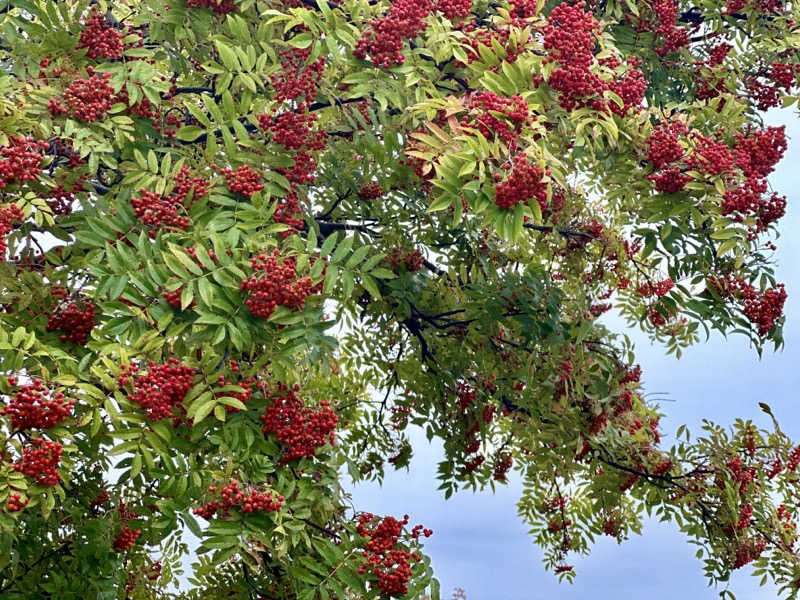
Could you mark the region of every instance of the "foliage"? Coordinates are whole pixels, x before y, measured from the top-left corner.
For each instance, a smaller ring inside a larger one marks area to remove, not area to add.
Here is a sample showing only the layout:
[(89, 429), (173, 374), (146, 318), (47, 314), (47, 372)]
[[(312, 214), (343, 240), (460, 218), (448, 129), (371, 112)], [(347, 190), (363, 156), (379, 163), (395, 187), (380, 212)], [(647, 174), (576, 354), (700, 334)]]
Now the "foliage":
[[(708, 422), (698, 439), (682, 429), (675, 447), (660, 446), (659, 408), (643, 398), (633, 350), (623, 332), (609, 331), (600, 317), (613, 306), (675, 354), (713, 332), (742, 334), (757, 349), (782, 346), (784, 287), (773, 279), (770, 235), (786, 204), (765, 182), (787, 147), (782, 128), (763, 126), (763, 110), (795, 103), (800, 60), (797, 4), (775, 0), (604, 0), (573, 4), (526, 0), (117, 0), (1, 0), (0, 10), (0, 372), (2, 451), (0, 458), (0, 594), (5, 598), (415, 598), (440, 594), (420, 541), (431, 533), (406, 517), (356, 512), (341, 479), (381, 479), (385, 467), (403, 468), (414, 450), (405, 433), (416, 425), (445, 444), (440, 473), (442, 491), (499, 486), (513, 468), (525, 483), (518, 509), (555, 574), (571, 579), (570, 554), (587, 552), (598, 534), (625, 540), (651, 512), (676, 524), (697, 546), (711, 584), (748, 563), (795, 598), (800, 577), (795, 527), (800, 450), (776, 426), (768, 432), (740, 418), (730, 430)], [(179, 560), (196, 555), (188, 586)]]

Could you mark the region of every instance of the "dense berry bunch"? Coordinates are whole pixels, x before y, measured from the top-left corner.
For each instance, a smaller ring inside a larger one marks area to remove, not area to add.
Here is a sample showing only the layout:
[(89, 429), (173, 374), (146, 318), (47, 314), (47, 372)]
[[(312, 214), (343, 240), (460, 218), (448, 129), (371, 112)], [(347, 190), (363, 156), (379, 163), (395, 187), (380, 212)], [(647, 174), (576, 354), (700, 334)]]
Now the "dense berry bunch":
[(452, 20), (458, 18), (466, 17), (469, 13), (472, 4), (471, 0), (435, 0), (434, 7), (436, 11), (440, 12), (447, 18)]
[(283, 223), (290, 226), (291, 228), (278, 234), (283, 238), (287, 237), (298, 230), (304, 223), (302, 218), (302, 213), (297, 194), (294, 192), (288, 192), (284, 198), (278, 201), (273, 217), (276, 222)]
[(766, 334), (773, 326), (776, 320), (781, 317), (783, 308), (787, 295), (783, 284), (778, 284), (776, 288), (767, 290), (754, 298), (749, 298), (745, 299), (742, 309), (744, 313), (750, 321), (758, 326), (758, 333), (762, 336)]
[(542, 181), (544, 172), (540, 166), (530, 163), (524, 153), (519, 153), (513, 159), (513, 167), (505, 179), (495, 184), (495, 204), (501, 208), (507, 209), (518, 203), (523, 203), (532, 198), (536, 199), (542, 209), (547, 205), (547, 184)]
[(43, 160), (43, 151), (49, 147), (48, 142), (41, 140), (36, 140), (32, 137), (25, 137), (10, 135), (8, 139), (8, 145), (0, 147), (0, 190), (15, 181), (20, 183), (34, 180), (41, 171), (40, 165)]
[[(273, 497), (271, 492), (260, 492), (255, 489), (251, 489), (248, 495), (243, 490), (239, 489), (237, 481), (232, 480), (220, 489), (220, 500), (215, 499), (193, 509), (193, 513), (207, 519), (212, 518), (216, 513), (226, 517), (233, 508), (242, 513), (263, 512), (275, 512), (279, 511), (283, 501), (283, 496), (279, 495)], [(214, 484), (207, 489), (211, 493), (216, 493), (218, 488)]]
[(56, 485), (59, 480), (59, 475), (56, 469), (62, 452), (62, 446), (57, 442), (35, 437), (27, 446), (23, 447), (20, 461), (12, 465), (11, 468), (35, 479), (38, 484), (50, 486)]
[(151, 420), (157, 420), (169, 417), (175, 417), (174, 411), (182, 408), (181, 403), (188, 391), (192, 386), (192, 378), (195, 373), (194, 369), (181, 363), (176, 358), (170, 357), (165, 364), (157, 364), (153, 361), (148, 361), (148, 370), (143, 374), (137, 376), (138, 367), (134, 364), (122, 369), (117, 381), (120, 386), (125, 386), (132, 382), (134, 391), (128, 395), (128, 399), (146, 411), (147, 418)]
[(732, 563), (732, 569), (737, 569), (751, 562), (760, 556), (766, 546), (766, 542), (763, 538), (759, 537), (755, 539), (749, 538), (745, 538), (741, 541), (737, 543), (734, 549), (734, 557)]
[(225, 14), (236, 10), (236, 5), (234, 0), (186, 0), (188, 7), (208, 8), (213, 10), (216, 14)]
[(306, 104), (312, 102), (316, 95), (318, 85), (324, 69), (324, 58), (320, 57), (308, 64), (306, 62), (310, 55), (311, 47), (302, 49), (298, 48), (291, 48), (279, 51), (279, 56), (281, 60), (281, 70), (274, 74), (270, 75), (270, 82), (275, 91), (274, 98), (276, 102), (282, 102), (286, 100), (298, 99)]
[(784, 284), (778, 284), (775, 288), (759, 293), (753, 285), (735, 276), (730, 274), (709, 280), (708, 284), (722, 298), (734, 297), (742, 303), (742, 310), (751, 322), (758, 325), (759, 335), (764, 335), (774, 326), (775, 322), (781, 317), (784, 303), (787, 297)]
[(724, 193), (721, 205), (723, 215), (733, 214), (736, 221), (740, 221), (747, 215), (754, 215), (756, 219), (755, 233), (766, 230), (769, 225), (779, 219), (785, 214), (786, 198), (774, 193), (766, 199), (763, 195), (767, 190), (767, 183), (765, 179), (759, 179), (749, 176), (741, 185), (736, 188), (728, 190)]
[(716, 175), (730, 171), (734, 165), (734, 157), (730, 149), (725, 143), (716, 141), (711, 138), (704, 136), (695, 130), (692, 135), (696, 141), (692, 154), (685, 160), (691, 169), (693, 168), (705, 174)]
[[(261, 177), (259, 173), (245, 165), (240, 165), (235, 171), (228, 168), (223, 168), (219, 171), (225, 176), (227, 188), (232, 192), (241, 194), (248, 197), (257, 192), (262, 190), (264, 186), (260, 181)], [(217, 169), (216, 165), (212, 164), (210, 168)]]
[(179, 171), (175, 176), (175, 184), (172, 190), (171, 194), (179, 199), (185, 205), (189, 201), (191, 193), (191, 199), (196, 199), (206, 195), (210, 186), (210, 182), (202, 177), (196, 176), (191, 176), (187, 166), (183, 165)]
[(384, 191), (381, 185), (376, 182), (372, 181), (362, 185), (358, 190), (357, 195), (360, 200), (367, 200), (376, 199), (384, 195)]
[(123, 525), (113, 541), (113, 547), (114, 551), (119, 553), (132, 546), (135, 541), (140, 534), (140, 530), (129, 528), (125, 525)]
[(749, 135), (740, 134), (736, 136), (734, 151), (736, 163), (747, 177), (766, 177), (773, 171), (775, 166), (781, 159), (787, 147), (787, 142), (785, 136), (785, 126), (778, 126), (750, 132)]
[(6, 508), (8, 512), (13, 512), (21, 510), (27, 505), (27, 499), (23, 499), (20, 493), (16, 492), (10, 494), (7, 500)]
[[(400, 597), (408, 592), (408, 581), (411, 575), (411, 563), (419, 560), (419, 555), (397, 547), (402, 531), (402, 527), (409, 522), (406, 514), (401, 522), (390, 516), (385, 517), (375, 522), (378, 518), (368, 512), (359, 516), (356, 529), (358, 534), (366, 539), (362, 555), (366, 560), (358, 570), (361, 574), (368, 570), (376, 577), (377, 581), (376, 585), (383, 595)], [(426, 530), (427, 535), (433, 532)]]
[(11, 204), (6, 207), (0, 209), (0, 259), (4, 258), (8, 245), (5, 237), (11, 230), (13, 221), (19, 221), (23, 218), (23, 214), (20, 208), (15, 204)]
[(0, 410), (0, 414), (10, 417), (12, 430), (21, 430), (37, 428), (46, 429), (50, 428), (66, 419), (74, 403), (74, 399), (66, 399), (62, 392), (52, 393), (45, 388), (41, 380), (35, 378), (31, 384), (17, 386), (17, 380), (13, 377), (8, 377), (8, 383), (12, 386), (18, 387), (9, 402)]
[(662, 56), (679, 49), (688, 46), (689, 42), (688, 30), (684, 27), (676, 27), (675, 25), (678, 14), (678, 3), (674, 0), (657, 0), (653, 3), (652, 8), (658, 22), (654, 32), (663, 41), (662, 45), (655, 48), (655, 52)]
[(51, 98), (48, 103), (48, 108), (53, 115), (67, 115), (79, 121), (86, 122), (92, 122), (102, 119), (109, 108), (117, 101), (113, 89), (108, 83), (112, 73), (105, 72), (100, 74), (95, 74), (91, 67), (87, 67), (87, 71), (91, 76), (87, 78), (76, 78), (64, 91), (61, 98)]
[(735, 526), (736, 529), (743, 529), (749, 526), (753, 510), (753, 507), (751, 503), (747, 503), (741, 510), (738, 516)]
[(285, 306), (294, 310), (300, 310), (307, 296), (318, 290), (320, 286), (314, 286), (310, 277), (298, 277), (296, 270), (296, 259), (292, 257), (284, 258), (281, 262), (279, 253), (276, 248), (271, 255), (260, 254), (251, 258), (251, 264), (254, 274), (241, 282), (240, 289), (250, 293), (245, 303), (254, 317), (269, 318), (277, 306)]
[(407, 271), (413, 272), (421, 269), (424, 263), (424, 257), (419, 249), (407, 250), (397, 247), (393, 247), (389, 255), (384, 260), (388, 262), (394, 270), (400, 265), (404, 265)]
[(284, 167), (278, 168), (275, 170), (287, 178), (291, 185), (299, 185), (311, 183), (315, 179), (313, 173), (316, 166), (315, 162), (312, 156), (304, 151), (298, 151), (293, 156), (294, 164), (290, 167)]
[(58, 305), (55, 311), (49, 315), (46, 327), (47, 331), (61, 330), (60, 339), (69, 341), (78, 345), (85, 345), (89, 334), (94, 326), (95, 307), (92, 302), (87, 300), (79, 303), (73, 302)]
[(656, 127), (646, 141), (647, 145), (647, 159), (653, 163), (653, 167), (657, 170), (663, 168), (669, 164), (680, 160), (684, 156), (684, 151), (678, 140), (678, 134), (687, 132), (686, 126), (681, 121), (674, 121)]
[[(67, 215), (71, 213), (73, 203), (77, 200), (76, 195), (79, 192), (84, 191), (82, 180), (72, 184), (68, 190), (63, 183), (58, 183), (46, 193), (45, 198), (49, 207), (54, 215)], [(86, 179), (86, 175), (83, 174), (79, 176), (81, 180)]]
[(320, 402), (320, 409), (305, 406), (295, 392), (300, 391), (297, 385), (292, 389), (286, 389), (285, 385), (279, 388), (282, 393), (272, 399), (271, 403), (260, 416), (263, 433), (275, 435), (277, 439), (285, 448), (281, 462), (285, 463), (293, 459), (304, 457), (312, 458), (316, 448), (323, 445), (327, 442), (334, 443), (334, 430), (338, 419), (336, 414), (330, 409), (327, 401)]
[(654, 182), (655, 190), (661, 192), (668, 194), (673, 194), (682, 190), (688, 182), (692, 180), (691, 176), (684, 174), (678, 166), (672, 166), (656, 174), (650, 174), (646, 178)]
[(268, 114), (262, 114), (257, 117), (262, 130), (271, 132), (273, 141), (289, 149), (299, 150), (304, 147), (309, 150), (319, 150), (325, 147), (328, 135), (323, 131), (312, 131), (312, 127), (316, 120), (316, 114), (307, 112), (302, 104), (296, 111), (285, 111), (274, 117)]
[(404, 38), (409, 39), (416, 37), (426, 26), (425, 20), (432, 8), (431, 0), (399, 0), (391, 4), (389, 12), (386, 16), (370, 21), (369, 27), (365, 30), (355, 44), (353, 55), (358, 58), (364, 59), (369, 55), (371, 61), (377, 66), (388, 67), (404, 63), (404, 56), (400, 52)]
[(670, 277), (663, 280), (652, 282), (649, 281), (641, 285), (637, 290), (638, 293), (643, 296), (664, 296), (668, 291), (674, 287), (674, 283)]
[(595, 43), (594, 35), (599, 29), (599, 24), (590, 11), (584, 11), (586, 3), (581, 1), (573, 5), (563, 2), (553, 8), (547, 19), (547, 24), (543, 31), (544, 37), (544, 47), (548, 54), (547, 60), (584, 68), (588, 68), (593, 62)]
[(529, 124), (535, 117), (531, 115), (527, 102), (521, 96), (516, 95), (509, 98), (501, 96), (493, 92), (485, 92), (481, 91), (472, 95), (467, 103), (470, 113), (462, 118), (460, 122), (462, 126), (475, 128), (487, 139), (500, 139), (513, 149), (517, 146), (516, 141), (523, 125)]
[[(584, 107), (605, 112), (610, 111), (621, 115), (641, 103), (646, 86), (643, 72), (634, 68), (625, 71), (619, 79), (608, 82), (590, 69), (595, 63), (595, 36), (599, 31), (599, 24), (590, 11), (584, 11), (586, 3), (582, 1), (572, 5), (564, 2), (556, 6), (549, 15), (543, 32), (547, 61), (558, 63), (547, 79), (548, 85), (559, 93), (559, 104), (567, 110)], [(605, 90), (613, 91), (622, 101), (621, 107), (616, 101), (609, 102), (602, 97)], [(619, 66), (619, 60), (612, 56), (597, 62), (610, 68)], [(640, 63), (634, 56), (627, 60), (632, 67)], [(541, 78), (534, 78), (537, 85)]]
[(77, 49), (87, 48), (87, 57), (92, 59), (101, 58), (120, 58), (123, 50), (122, 35), (119, 31), (111, 26), (105, 16), (95, 7), (86, 21), (81, 32)]
[(178, 197), (171, 195), (166, 197), (154, 192), (150, 192), (145, 188), (139, 188), (140, 197), (131, 197), (130, 202), (134, 212), (134, 216), (140, 220), (146, 225), (156, 227), (148, 230), (149, 235), (155, 236), (158, 229), (170, 227), (184, 230), (191, 224), (188, 216), (178, 214), (179, 209), (183, 208), (183, 203)]
[(201, 177), (191, 177), (185, 164), (175, 177), (175, 185), (171, 193), (167, 197), (151, 192), (142, 187), (139, 191), (140, 197), (130, 197), (130, 202), (134, 212), (134, 216), (145, 224), (154, 228), (148, 230), (149, 235), (155, 236), (158, 229), (169, 228), (186, 229), (190, 223), (189, 217), (179, 213), (184, 212), (192, 200), (205, 195), (209, 187), (209, 182)]
[(499, 481), (506, 481), (506, 475), (512, 465), (512, 457), (510, 453), (506, 452), (499, 452), (494, 460), (492, 479)]

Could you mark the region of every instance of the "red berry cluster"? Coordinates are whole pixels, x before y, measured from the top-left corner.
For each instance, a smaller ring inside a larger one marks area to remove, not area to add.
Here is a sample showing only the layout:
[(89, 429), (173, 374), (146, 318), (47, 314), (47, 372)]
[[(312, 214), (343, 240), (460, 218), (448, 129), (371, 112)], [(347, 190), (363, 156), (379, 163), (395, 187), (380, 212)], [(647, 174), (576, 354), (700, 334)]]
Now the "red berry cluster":
[(23, 218), (23, 214), (20, 208), (15, 204), (11, 204), (8, 206), (0, 209), (0, 259), (4, 258), (8, 245), (5, 237), (11, 230), (13, 221), (19, 221)]
[(387, 68), (404, 63), (404, 55), (400, 52), (404, 38), (410, 39), (416, 37), (426, 26), (425, 19), (428, 15), (432, 7), (431, 0), (399, 0), (391, 4), (388, 14), (383, 17), (371, 20), (368, 27), (357, 41), (353, 50), (353, 56), (364, 60), (368, 54), (373, 64)]
[[(510, 63), (515, 62), (518, 56), (518, 49), (515, 45), (509, 44), (509, 34), (510, 28), (499, 29), (495, 28), (479, 27), (476, 19), (454, 24), (454, 30), (460, 31), (466, 34), (466, 38), (462, 41), (467, 45), (466, 50), (468, 64), (481, 58), (479, 47), (484, 46), (491, 49), (495, 44), (499, 44), (505, 50), (506, 54), (505, 61)], [(460, 67), (465, 65), (460, 61), (456, 59), (455, 66)]]
[[(71, 185), (68, 190), (63, 183), (58, 183), (46, 193), (45, 198), (49, 207), (54, 215), (67, 215), (71, 213), (73, 203), (77, 200), (76, 195), (79, 192), (84, 191), (84, 187), (81, 180)], [(78, 176), (83, 181), (87, 178), (86, 174), (82, 174)]]
[(733, 214), (734, 220), (741, 222), (745, 215), (751, 214), (756, 216), (756, 227), (751, 229), (750, 237), (753, 238), (755, 234), (767, 229), (769, 225), (784, 216), (786, 205), (786, 197), (773, 193), (767, 198), (762, 196), (767, 190), (767, 179), (759, 179), (749, 176), (743, 183), (736, 188), (727, 190), (723, 195), (721, 206), (723, 215)]
[(762, 130), (751, 131), (748, 135), (738, 134), (735, 139), (735, 146), (733, 151), (737, 165), (741, 168), (745, 176), (762, 178), (766, 177), (773, 171), (775, 166), (781, 159), (787, 148), (784, 125), (777, 127), (768, 127)]
[(20, 461), (12, 465), (11, 468), (31, 477), (35, 477), (38, 484), (50, 486), (56, 485), (59, 480), (59, 475), (56, 469), (62, 452), (62, 447), (60, 443), (39, 438), (35, 438), (23, 449)]
[(52, 395), (44, 386), (41, 380), (35, 378), (31, 384), (17, 386), (16, 378), (8, 377), (8, 384), (17, 388), (11, 400), (0, 410), (0, 414), (11, 417), (11, 430), (21, 430), (37, 428), (47, 429), (65, 420), (74, 404), (74, 399), (66, 399), (61, 391)]
[(8, 145), (0, 147), (0, 190), (15, 181), (21, 182), (34, 180), (41, 171), (40, 164), (43, 160), (43, 151), (49, 147), (48, 142), (41, 140), (37, 140), (32, 137), (26, 137), (12, 135), (8, 137)]
[(512, 465), (512, 457), (510, 453), (504, 452), (499, 452), (494, 460), (493, 473), (493, 479), (499, 481), (506, 481), (506, 475)]
[(582, 1), (572, 5), (563, 2), (553, 8), (547, 19), (547, 24), (543, 31), (544, 37), (544, 47), (548, 54), (547, 60), (587, 68), (592, 64), (595, 46), (595, 32), (599, 31), (599, 24), (590, 11), (584, 11), (586, 3)]
[(391, 265), (392, 269), (396, 270), (398, 266), (402, 264), (410, 272), (414, 272), (420, 270), (424, 263), (424, 257), (419, 249), (407, 250), (397, 247), (393, 247), (390, 254), (383, 259)]
[(774, 325), (775, 321), (781, 317), (784, 303), (787, 297), (783, 284), (778, 284), (776, 288), (764, 291), (761, 295), (751, 299), (745, 299), (742, 310), (751, 322), (758, 325), (758, 333), (762, 336), (766, 334)]
[(547, 205), (547, 184), (542, 181), (544, 172), (540, 166), (530, 163), (524, 153), (518, 153), (513, 159), (513, 167), (507, 177), (496, 184), (494, 201), (496, 205), (503, 209), (508, 209), (518, 203), (525, 202), (532, 198), (536, 199), (542, 209)]
[(327, 133), (323, 131), (312, 131), (312, 127), (316, 121), (316, 115), (306, 111), (306, 105), (300, 105), (296, 110), (283, 112), (275, 116), (265, 113), (258, 116), (258, 120), (262, 130), (271, 132), (273, 141), (289, 149), (299, 150), (304, 147), (308, 150), (319, 150), (325, 147), (327, 140)]
[(759, 537), (755, 539), (746, 538), (736, 544), (734, 551), (734, 557), (732, 565), (732, 569), (737, 569), (751, 562), (760, 556), (766, 546), (766, 542), (763, 538)]
[(279, 235), (282, 239), (298, 231), (298, 229), (305, 223), (300, 217), (302, 212), (300, 206), (297, 194), (294, 192), (288, 192), (286, 196), (277, 203), (273, 217), (274, 221), (285, 224), (290, 226), (290, 229), (280, 232)]
[(647, 179), (654, 181), (654, 190), (668, 194), (672, 194), (680, 192), (688, 182), (692, 180), (691, 176), (684, 174), (678, 166), (672, 166), (656, 174), (647, 175)]
[(45, 331), (63, 330), (59, 336), (61, 340), (67, 340), (78, 345), (85, 345), (89, 334), (94, 326), (95, 307), (91, 301), (87, 300), (79, 303), (71, 302), (64, 304), (59, 304), (55, 311), (49, 315)]
[(696, 142), (694, 146), (691, 155), (685, 160), (688, 166), (701, 172), (706, 174), (715, 175), (728, 172), (734, 167), (734, 157), (728, 145), (723, 142), (719, 142), (694, 131), (693, 136)]
[[(263, 512), (276, 512), (280, 510), (284, 496), (278, 495), (273, 499), (272, 492), (260, 492), (252, 488), (247, 496), (238, 486), (238, 481), (232, 480), (220, 490), (221, 499), (213, 500), (193, 509), (193, 513), (205, 518), (209, 519), (218, 513), (223, 516), (227, 516), (232, 508), (242, 513)], [(211, 493), (217, 493), (217, 486), (212, 485), (207, 489)]]
[[(411, 563), (420, 560), (419, 554), (398, 547), (403, 526), (408, 523), (408, 514), (401, 522), (390, 516), (380, 519), (368, 512), (359, 516), (356, 529), (358, 534), (366, 539), (362, 556), (366, 559), (357, 571), (362, 574), (369, 570), (377, 579), (376, 585), (383, 595), (399, 597), (407, 593), (409, 580), (411, 575)], [(432, 530), (424, 530), (423, 535), (430, 535)]]
[[(599, 111), (611, 111), (621, 115), (641, 103), (646, 86), (643, 73), (635, 68), (627, 70), (619, 80), (607, 81), (591, 70), (595, 62), (596, 35), (599, 31), (599, 24), (590, 11), (585, 11), (586, 2), (581, 1), (573, 5), (563, 2), (552, 9), (543, 32), (547, 61), (559, 63), (547, 80), (548, 85), (559, 93), (559, 104), (568, 111), (587, 106)], [(623, 101), (622, 107), (613, 101), (609, 102), (602, 97), (605, 90), (614, 91)], [(609, 57), (601, 63), (609, 68), (616, 68), (621, 63), (614, 57)], [(634, 67), (641, 63), (634, 56), (627, 61)], [(534, 82), (538, 84), (541, 78), (535, 75)]]
[(680, 121), (671, 121), (655, 128), (647, 140), (647, 160), (651, 161), (655, 170), (660, 171), (647, 176), (647, 178), (655, 182), (655, 190), (666, 193), (676, 193), (683, 189), (686, 183), (691, 180), (690, 176), (683, 174), (682, 170), (678, 165), (674, 164), (683, 159), (685, 152), (679, 141), (679, 134), (688, 134), (688, 128)]
[(358, 189), (357, 195), (360, 200), (367, 200), (376, 199), (382, 197), (385, 192), (379, 183), (372, 181), (364, 184)]
[(753, 507), (751, 503), (746, 503), (742, 508), (737, 519), (735, 526), (736, 529), (743, 529), (750, 525), (750, 521), (753, 511)]
[(143, 374), (137, 375), (138, 366), (133, 364), (123, 368), (117, 379), (119, 386), (125, 386), (132, 382), (133, 390), (128, 399), (146, 411), (147, 418), (151, 420), (157, 420), (169, 417), (176, 417), (173, 411), (182, 409), (181, 403), (192, 385), (192, 378), (195, 373), (194, 369), (181, 363), (175, 357), (170, 357), (165, 364), (157, 364), (152, 360), (148, 362), (148, 370)]
[(447, 18), (451, 20), (466, 17), (469, 13), (472, 2), (471, 0), (435, 0), (434, 9), (439, 12), (440, 12)]
[(158, 229), (170, 227), (185, 230), (191, 222), (188, 216), (179, 214), (179, 210), (182, 211), (188, 208), (190, 201), (205, 195), (208, 190), (210, 183), (202, 177), (190, 177), (188, 168), (184, 165), (175, 177), (176, 183), (171, 193), (167, 196), (151, 192), (142, 187), (139, 191), (142, 196), (129, 198), (134, 212), (134, 216), (153, 229), (148, 230), (149, 236), (155, 236)]
[(649, 281), (643, 284), (637, 289), (637, 293), (642, 296), (648, 297), (649, 296), (663, 296), (674, 287), (674, 283), (671, 278), (667, 278), (661, 281), (651, 282)]
[(23, 499), (20, 493), (15, 492), (10, 494), (8, 498), (6, 507), (8, 512), (13, 512), (21, 510), (27, 505), (28, 501), (27, 499)]
[(84, 24), (84, 28), (81, 32), (77, 49), (87, 48), (87, 57), (92, 59), (101, 58), (120, 58), (123, 50), (122, 35), (117, 29), (113, 28), (104, 15), (94, 6), (89, 17)]
[(297, 48), (291, 48), (279, 51), (279, 57), (281, 61), (281, 70), (269, 76), (270, 82), (275, 91), (274, 99), (277, 103), (298, 98), (303, 102), (307, 103), (312, 102), (316, 96), (318, 84), (324, 69), (324, 58), (319, 58), (306, 65), (306, 61), (310, 57), (311, 47), (303, 49)]
[(797, 446), (791, 450), (787, 458), (786, 470), (790, 472), (794, 472), (800, 462), (800, 446)]
[(296, 259), (288, 256), (279, 262), (280, 255), (278, 250), (274, 249), (271, 255), (260, 254), (251, 258), (251, 268), (256, 272), (241, 282), (240, 289), (250, 293), (245, 303), (253, 316), (268, 319), (278, 305), (285, 306), (295, 310), (301, 309), (307, 296), (319, 290), (320, 286), (314, 286), (310, 277), (298, 277), (296, 270)]
[(535, 118), (531, 113), (527, 103), (521, 96), (517, 95), (507, 98), (492, 92), (481, 91), (471, 95), (466, 104), (471, 111), (459, 121), (462, 126), (475, 128), (487, 139), (500, 139), (504, 142), (513, 150), (517, 145), (516, 140), (523, 126), (531, 123)]
[(778, 284), (775, 288), (759, 293), (753, 285), (735, 276), (729, 274), (722, 277), (710, 279), (708, 283), (723, 299), (732, 295), (742, 302), (742, 310), (752, 323), (758, 325), (759, 335), (764, 336), (774, 325), (776, 320), (781, 317), (784, 303), (787, 297), (784, 284)]
[(684, 134), (688, 133), (686, 126), (682, 121), (672, 121), (656, 127), (646, 141), (647, 145), (647, 159), (653, 163), (654, 169), (658, 170), (683, 158), (684, 150), (679, 142), (679, 134)]
[(236, 10), (236, 5), (234, 0), (186, 0), (187, 6), (191, 8), (208, 8), (213, 10), (217, 14), (225, 14)]
[(304, 151), (298, 151), (293, 156), (294, 164), (290, 167), (285, 167), (277, 168), (276, 171), (285, 176), (289, 181), (292, 187), (296, 185), (301, 185), (310, 183), (314, 181), (314, 177), (313, 172), (316, 166), (314, 159), (310, 154)]
[(781, 94), (787, 94), (791, 93), (797, 73), (800, 73), (800, 63), (789, 63), (773, 62), (768, 65), (763, 62), (756, 71), (757, 75), (751, 76), (746, 82), (745, 86), (750, 97), (756, 104), (757, 109), (762, 111), (780, 105)]
[[(234, 193), (238, 193), (248, 197), (257, 192), (262, 190), (264, 186), (260, 181), (261, 177), (259, 173), (245, 165), (241, 165), (235, 171), (228, 168), (221, 168), (220, 172), (225, 176), (227, 188)], [(212, 164), (211, 169), (217, 169), (216, 165)]]
[(88, 78), (76, 78), (64, 91), (61, 98), (51, 98), (48, 103), (48, 108), (53, 116), (67, 115), (79, 121), (86, 122), (91, 122), (99, 120), (104, 116), (106, 112), (117, 100), (114, 90), (108, 83), (112, 73), (105, 72), (97, 75), (91, 67), (87, 67)]
[(676, 27), (675, 23), (678, 16), (678, 3), (674, 0), (657, 0), (652, 4), (652, 9), (655, 14), (658, 23), (654, 30), (655, 35), (663, 40), (663, 45), (654, 48), (655, 52), (661, 56), (687, 46), (689, 45), (689, 35), (686, 27)]
[(292, 390), (282, 385), (278, 387), (281, 393), (273, 399), (260, 418), (263, 423), (262, 431), (265, 435), (270, 434), (275, 435), (278, 441), (286, 447), (281, 462), (285, 463), (293, 459), (304, 457), (312, 458), (316, 448), (328, 442), (334, 444), (334, 430), (339, 417), (330, 409), (327, 401), (320, 402), (320, 408), (316, 409), (305, 405), (295, 394), (300, 388), (296, 384)]
[(638, 383), (642, 376), (642, 369), (639, 365), (635, 365), (629, 369), (625, 369), (625, 371), (620, 378), (619, 383), (621, 385), (628, 383)]
[(122, 525), (119, 533), (115, 537), (113, 544), (114, 551), (119, 553), (132, 546), (140, 533), (140, 529), (133, 529), (129, 528), (125, 525)]

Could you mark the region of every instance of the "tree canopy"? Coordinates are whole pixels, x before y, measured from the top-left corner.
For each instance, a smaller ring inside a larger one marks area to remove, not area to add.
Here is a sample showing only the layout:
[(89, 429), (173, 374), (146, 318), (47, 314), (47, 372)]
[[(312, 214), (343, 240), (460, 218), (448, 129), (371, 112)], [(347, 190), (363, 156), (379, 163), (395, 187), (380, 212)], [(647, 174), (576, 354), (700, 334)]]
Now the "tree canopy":
[[(423, 549), (425, 515), (374, 515), (350, 504), (345, 480), (381, 480), (386, 469), (404, 469), (414, 451), (407, 434), (415, 426), (443, 442), (440, 491), (492, 488), (516, 471), (524, 484), (518, 512), (543, 550), (545, 566), (563, 579), (576, 576), (569, 557), (589, 552), (596, 536), (629, 537), (650, 513), (674, 523), (694, 545), (710, 584), (747, 565), (793, 599), (800, 583), (796, 527), (800, 450), (777, 425), (763, 430), (744, 417), (722, 425), (707, 422), (699, 438), (680, 427), (675, 445), (661, 444), (660, 408), (642, 396), (642, 374), (626, 332), (609, 330), (601, 316), (612, 308), (675, 355), (712, 335), (729, 335), (758, 352), (781, 347), (785, 288), (774, 277), (776, 227), (787, 201), (766, 182), (787, 148), (784, 128), (764, 125), (765, 110), (798, 102), (800, 9), (781, 0), (546, 0), (0, 0), (0, 435), (0, 595), (4, 598), (258, 599), (439, 598), (438, 584)], [(194, 561), (192, 573), (180, 574), (185, 555)]]

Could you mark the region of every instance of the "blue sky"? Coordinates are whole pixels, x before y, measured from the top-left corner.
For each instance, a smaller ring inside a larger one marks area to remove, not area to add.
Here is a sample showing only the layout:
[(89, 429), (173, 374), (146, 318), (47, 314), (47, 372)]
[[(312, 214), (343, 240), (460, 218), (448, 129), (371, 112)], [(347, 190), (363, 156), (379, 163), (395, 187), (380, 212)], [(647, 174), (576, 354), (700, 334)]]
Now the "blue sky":
[[(425, 545), (447, 599), (457, 585), (466, 591), (468, 600), (543, 600), (564, 599), (671, 600), (682, 597), (698, 600), (718, 598), (718, 592), (706, 585), (700, 561), (694, 557), (695, 548), (671, 525), (647, 520), (642, 534), (620, 545), (606, 537), (599, 539), (590, 557), (573, 560), (578, 575), (574, 584), (560, 583), (542, 568), (540, 548), (535, 546), (515, 512), (520, 489), (516, 481), (494, 493), (461, 492), (445, 502), (434, 475), (442, 452), (419, 435), (413, 441), (416, 452), (410, 471), (388, 473), (382, 488), (374, 484), (360, 484), (353, 490), (355, 505), (363, 510), (398, 516), (408, 512), (412, 520), (435, 530)], [(770, 112), (768, 124), (786, 124), (790, 147), (770, 180), (776, 190), (787, 196), (787, 214), (778, 225), (783, 235), (777, 242), (778, 279), (785, 282), (787, 291), (785, 336), (786, 348), (780, 353), (765, 352), (760, 361), (743, 336), (722, 339), (718, 334), (686, 351), (680, 360), (665, 355), (661, 347), (651, 346), (645, 336), (634, 331), (628, 332), (636, 342), (646, 392), (659, 393), (668, 400), (662, 402), (664, 443), (669, 444), (679, 424), (687, 424), (694, 435), (699, 432), (704, 417), (729, 426), (736, 417), (751, 418), (757, 425), (769, 426), (768, 417), (758, 408), (758, 402), (768, 402), (786, 433), (800, 442), (800, 410), (796, 406), (796, 392), (800, 387), (800, 237), (793, 232), (800, 230), (800, 169), (791, 166), (800, 164), (800, 120), (789, 110)], [(775, 600), (776, 588), (760, 587), (745, 566), (733, 575), (729, 588), (743, 600)]]

